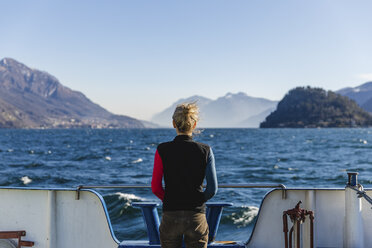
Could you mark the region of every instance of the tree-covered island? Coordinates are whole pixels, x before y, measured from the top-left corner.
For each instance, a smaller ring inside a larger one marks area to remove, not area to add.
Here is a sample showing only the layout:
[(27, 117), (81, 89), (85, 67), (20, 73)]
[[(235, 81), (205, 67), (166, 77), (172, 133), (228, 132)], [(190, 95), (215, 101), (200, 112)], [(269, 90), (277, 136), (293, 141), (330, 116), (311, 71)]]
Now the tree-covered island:
[(276, 110), (266, 117), (265, 121), (260, 124), (260, 128), (305, 128), (328, 127), (363, 127), (372, 126), (372, 115), (358, 106), (356, 102), (345, 96), (340, 95), (331, 91), (326, 91), (320, 88), (313, 88), (309, 87), (298, 87), (289, 91), (281, 101), (279, 102)]

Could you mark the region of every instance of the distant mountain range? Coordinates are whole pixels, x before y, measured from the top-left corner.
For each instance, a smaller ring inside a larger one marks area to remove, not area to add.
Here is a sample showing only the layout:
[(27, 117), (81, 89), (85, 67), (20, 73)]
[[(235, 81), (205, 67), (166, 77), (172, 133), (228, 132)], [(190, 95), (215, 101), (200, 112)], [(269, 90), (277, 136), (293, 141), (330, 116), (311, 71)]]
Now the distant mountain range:
[[(30, 68), (25, 65), (10, 58), (0, 59), (0, 128), (116, 128), (171, 127), (172, 115), (177, 103), (197, 101), (201, 112), (199, 127), (224, 128), (246, 127), (251, 128), (258, 127), (276, 108), (279, 102), (261, 98), (251, 97), (244, 93), (229, 93), (214, 100), (201, 96), (194, 96), (178, 100), (166, 109), (153, 116), (152, 122), (142, 121), (126, 116), (113, 114), (90, 100), (80, 92), (72, 90), (64, 86), (53, 76), (45, 72)], [(345, 88), (335, 92), (354, 100), (362, 109), (372, 113), (372, 82), (368, 82), (357, 87)]]
[(200, 109), (200, 127), (209, 127), (213, 128), (236, 127), (258, 127), (260, 122), (262, 122), (269, 113), (276, 109), (277, 101), (273, 101), (262, 98), (251, 97), (241, 92), (235, 94), (229, 93), (214, 100), (204, 97), (195, 95), (191, 97), (178, 100), (169, 107), (161, 112), (153, 116), (151, 121), (165, 127), (171, 127), (173, 111), (178, 104), (185, 102), (191, 102), (196, 101)]
[(5, 58), (0, 61), (0, 128), (76, 128), (80, 127), (99, 128), (143, 128), (144, 124), (140, 121), (127, 116), (113, 114), (91, 101), (83, 94), (77, 91), (74, 91), (64, 86), (53, 76), (45, 72), (29, 68), (29, 67), (10, 58)]
[[(174, 110), (177, 105), (183, 102), (188, 102), (197, 101), (200, 108), (201, 116), (200, 126), (203, 127), (222, 128), (227, 127), (245, 127), (254, 128), (259, 126), (269, 115), (275, 111), (278, 104), (278, 102), (262, 98), (251, 97), (241, 92), (235, 94), (229, 93), (214, 100), (201, 96), (196, 95), (191, 97), (180, 99), (161, 112), (153, 116), (151, 121), (165, 127), (171, 127), (172, 115)], [(372, 82), (368, 82), (366, 83), (354, 88), (350, 87), (336, 91), (335, 93), (345, 96), (353, 100), (364, 110), (372, 113)], [(361, 111), (344, 99), (338, 98), (345, 107), (358, 111), (357, 116)], [(330, 121), (323, 125), (338, 126)], [(317, 94), (313, 94), (314, 98), (320, 97)], [(316, 126), (310, 123), (309, 122), (308, 126)], [(311, 102), (310, 96), (307, 100)], [(284, 113), (282, 110), (278, 112)], [(323, 111), (322, 114), (327, 113)]]
[(346, 96), (352, 99), (357, 102), (357, 104), (365, 110), (372, 113), (372, 82), (368, 82), (353, 88), (352, 87), (344, 88), (340, 90), (336, 91), (336, 93)]

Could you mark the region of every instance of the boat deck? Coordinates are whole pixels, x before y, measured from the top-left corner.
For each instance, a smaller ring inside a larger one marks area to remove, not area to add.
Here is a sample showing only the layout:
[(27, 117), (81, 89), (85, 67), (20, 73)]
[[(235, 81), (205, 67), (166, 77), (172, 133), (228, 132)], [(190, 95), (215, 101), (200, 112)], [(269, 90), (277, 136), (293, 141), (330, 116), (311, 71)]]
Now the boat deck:
[[(349, 184), (344, 188), (325, 189), (311, 188), (286, 188), (270, 190), (262, 200), (256, 222), (251, 235), (247, 234), (246, 240), (240, 241), (233, 244), (225, 244), (217, 242), (211, 242), (207, 247), (246, 248), (288, 247), (288, 243), (294, 243), (293, 247), (299, 247), (308, 248), (312, 247), (325, 248), (337, 247), (358, 248), (367, 248), (372, 247), (372, 189), (364, 189), (356, 182), (353, 186)], [(77, 189), (12, 188), (8, 187), (0, 187), (0, 231), (25, 231), (25, 236), (21, 238), (34, 243), (34, 247), (43, 248), (64, 248), (68, 247), (91, 248), (139, 248), (160, 247), (157, 239), (153, 237), (148, 240), (138, 241), (125, 240), (121, 242), (115, 237), (103, 197), (94, 190), (81, 188)], [(290, 217), (285, 217), (284, 213), (294, 214), (299, 213), (304, 213), (304, 220), (292, 222)], [(313, 222), (309, 220), (309, 210), (314, 214), (315, 218)], [(284, 224), (286, 219), (288, 222), (287, 231)], [(301, 208), (294, 207), (301, 201)], [(153, 226), (157, 230), (158, 219)], [(218, 219), (218, 214), (211, 219)], [(213, 241), (215, 236), (211, 236)], [(218, 224), (216, 230), (217, 234)]]

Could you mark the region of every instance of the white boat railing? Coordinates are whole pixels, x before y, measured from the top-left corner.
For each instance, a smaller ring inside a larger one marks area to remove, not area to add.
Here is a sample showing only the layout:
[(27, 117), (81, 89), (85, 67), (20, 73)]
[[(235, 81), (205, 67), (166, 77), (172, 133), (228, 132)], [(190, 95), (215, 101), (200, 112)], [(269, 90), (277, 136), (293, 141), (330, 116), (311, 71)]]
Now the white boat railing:
[[(142, 184), (126, 184), (122, 185), (81, 185), (77, 186), (76, 191), (76, 200), (80, 200), (80, 191), (84, 189), (130, 189), (147, 188), (151, 188), (151, 186), (150, 185)], [(282, 198), (286, 200), (286, 186), (282, 184), (221, 184), (217, 186), (220, 188), (264, 188), (277, 189), (281, 189), (282, 191)], [(205, 185), (202, 186), (205, 187)]]

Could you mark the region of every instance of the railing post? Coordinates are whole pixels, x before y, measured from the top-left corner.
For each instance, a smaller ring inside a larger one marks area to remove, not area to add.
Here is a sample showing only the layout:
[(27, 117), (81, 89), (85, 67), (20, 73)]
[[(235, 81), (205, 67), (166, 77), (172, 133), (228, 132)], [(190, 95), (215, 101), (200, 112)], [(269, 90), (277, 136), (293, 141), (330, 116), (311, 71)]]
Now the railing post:
[(158, 203), (148, 202), (134, 202), (133, 201), (132, 206), (136, 207), (140, 207), (142, 212), (143, 218), (145, 222), (147, 229), (148, 237), (150, 246), (151, 245), (160, 244), (160, 240), (159, 225), (160, 225), (158, 213), (156, 207), (160, 205)]
[(345, 188), (345, 212), (344, 245), (345, 248), (359, 248), (364, 247), (364, 243), (362, 218), (361, 213), (362, 215), (362, 207), (361, 200), (355, 192), (355, 191), (360, 189), (357, 181), (357, 177), (358, 173), (356, 172), (348, 172), (348, 182)]
[(234, 205), (231, 203), (216, 202), (214, 203), (206, 203), (207, 208), (206, 215), (207, 220), (209, 228), (209, 242), (213, 242), (215, 239), (222, 215), (223, 207), (230, 206)]

